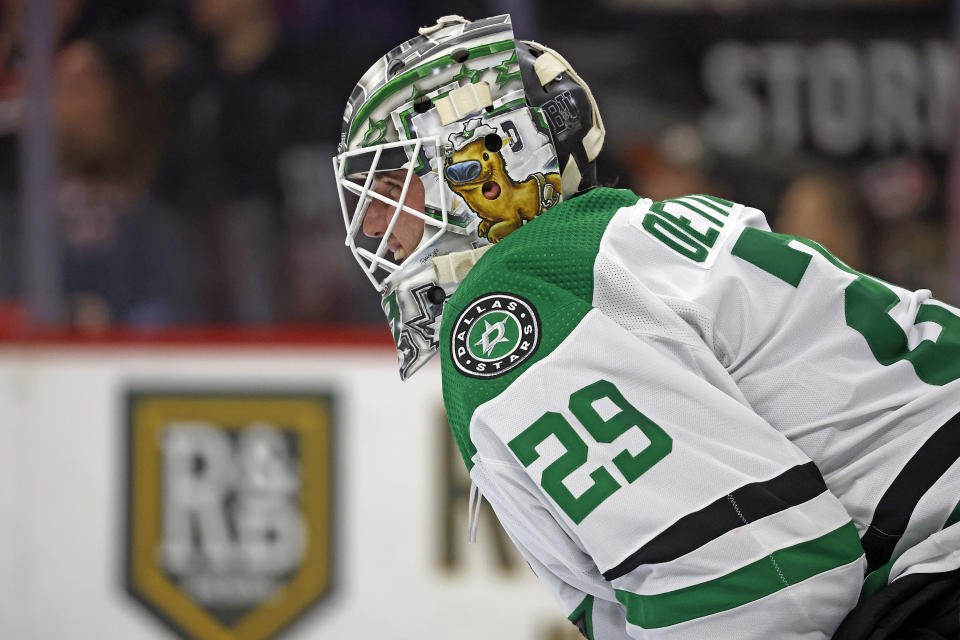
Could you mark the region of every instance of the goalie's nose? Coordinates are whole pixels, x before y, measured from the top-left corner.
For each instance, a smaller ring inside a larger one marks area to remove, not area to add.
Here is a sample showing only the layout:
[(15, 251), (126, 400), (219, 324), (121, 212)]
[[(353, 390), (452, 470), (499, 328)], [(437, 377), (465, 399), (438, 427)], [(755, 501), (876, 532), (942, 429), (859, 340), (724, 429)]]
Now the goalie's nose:
[(378, 238), (383, 236), (389, 223), (390, 213), (393, 208), (381, 201), (374, 199), (370, 202), (363, 220), (363, 232), (367, 237)]

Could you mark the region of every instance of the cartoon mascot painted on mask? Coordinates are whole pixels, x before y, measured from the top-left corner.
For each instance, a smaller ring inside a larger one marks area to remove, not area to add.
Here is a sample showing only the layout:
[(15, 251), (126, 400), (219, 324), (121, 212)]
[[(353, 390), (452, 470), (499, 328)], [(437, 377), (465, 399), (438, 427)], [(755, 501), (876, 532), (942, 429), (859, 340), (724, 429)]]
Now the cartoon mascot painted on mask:
[[(465, 123), (463, 131), (451, 134), (448, 138), (455, 152), (446, 159), (444, 166), (445, 179), (450, 186), (481, 219), (478, 229), (478, 235), (495, 243), (560, 201), (561, 179), (558, 173), (533, 173), (518, 183), (509, 176), (498, 142), (505, 144), (509, 141), (501, 136), (495, 128), (475, 119)], [(492, 142), (486, 141), (490, 135)]]

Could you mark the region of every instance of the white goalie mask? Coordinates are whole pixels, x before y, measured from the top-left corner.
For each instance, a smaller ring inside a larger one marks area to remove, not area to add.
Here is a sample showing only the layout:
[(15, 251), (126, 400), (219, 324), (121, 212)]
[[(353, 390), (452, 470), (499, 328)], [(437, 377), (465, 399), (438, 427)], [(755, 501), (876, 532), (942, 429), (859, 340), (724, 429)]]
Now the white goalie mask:
[[(444, 300), (452, 294), (465, 271), (463, 265), (476, 259), (480, 252), (595, 179), (593, 161), (603, 141), (602, 124), (588, 89), (558, 54), (540, 45), (515, 41), (508, 15), (470, 22), (456, 16), (444, 18), (381, 58), (364, 75), (348, 100), (334, 171), (347, 234), (345, 242), (382, 298), (382, 304), (397, 346), (401, 378), (409, 377), (437, 352), (439, 327)], [(568, 157), (561, 177), (557, 148)], [(534, 99), (529, 96), (531, 85), (540, 93)]]

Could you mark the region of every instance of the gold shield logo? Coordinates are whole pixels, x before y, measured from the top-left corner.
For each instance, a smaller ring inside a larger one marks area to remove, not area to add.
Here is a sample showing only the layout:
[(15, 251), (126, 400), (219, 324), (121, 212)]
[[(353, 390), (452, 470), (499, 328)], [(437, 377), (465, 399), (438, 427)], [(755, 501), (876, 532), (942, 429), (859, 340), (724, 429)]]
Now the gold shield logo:
[(332, 459), (331, 397), (327, 396), (287, 394), (260, 394), (132, 393), (128, 395), (127, 462), (129, 470), (127, 503), (126, 590), (183, 637), (198, 640), (260, 640), (271, 638), (329, 592), (331, 583)]

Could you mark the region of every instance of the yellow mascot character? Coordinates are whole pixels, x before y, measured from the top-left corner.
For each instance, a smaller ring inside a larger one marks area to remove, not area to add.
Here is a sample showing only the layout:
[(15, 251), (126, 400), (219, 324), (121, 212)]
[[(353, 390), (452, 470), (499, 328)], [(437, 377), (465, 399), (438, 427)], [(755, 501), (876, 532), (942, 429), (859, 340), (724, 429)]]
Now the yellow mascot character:
[(478, 230), (479, 236), (495, 243), (558, 202), (561, 191), (561, 179), (559, 173), (534, 173), (519, 182), (512, 179), (508, 173), (504, 159), (500, 152), (500, 146), (510, 141), (501, 137), (496, 129), (476, 119), (465, 124), (463, 131), (449, 135), (448, 139), (453, 145), (454, 153), (446, 158), (444, 166), (445, 179), (450, 186), (481, 219)]

